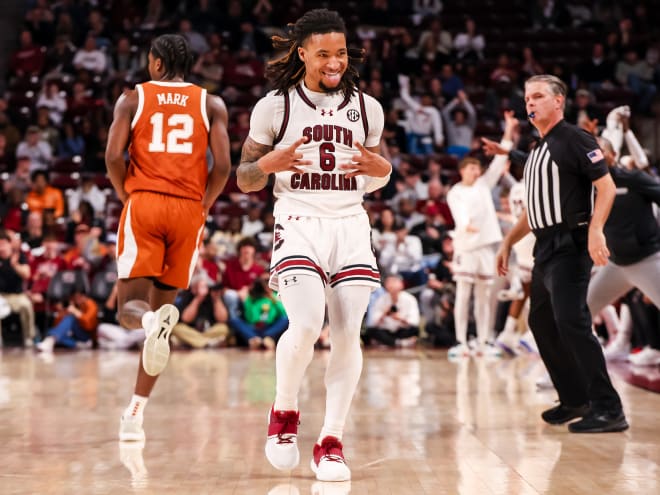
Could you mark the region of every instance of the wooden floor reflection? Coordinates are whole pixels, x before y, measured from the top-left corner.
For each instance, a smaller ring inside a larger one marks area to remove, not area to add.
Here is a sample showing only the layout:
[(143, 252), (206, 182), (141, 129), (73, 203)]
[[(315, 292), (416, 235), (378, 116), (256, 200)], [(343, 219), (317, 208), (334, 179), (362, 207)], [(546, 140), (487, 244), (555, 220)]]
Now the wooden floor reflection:
[(497, 361), (469, 360), (459, 363), (448, 362), (444, 351), (408, 350), (366, 352), (362, 381), (353, 405), (345, 437), (345, 452), (353, 473), (352, 483), (316, 483), (307, 463), (320, 428), (324, 406), (323, 373), (328, 354), (317, 351), (301, 393), (301, 465), (290, 473), (273, 471), (263, 455), (266, 414), (274, 394), (274, 355), (236, 350), (175, 352), (146, 409), (146, 446), (118, 444), (117, 437), (118, 418), (131, 394), (138, 354), (89, 351), (56, 354), (51, 362), (19, 348), (0, 351), (0, 492), (5, 494), (257, 494), (262, 495), (343, 494), (660, 494), (660, 395), (628, 385), (614, 373), (614, 379), (624, 401), (631, 429), (621, 434), (571, 435), (564, 426), (543, 425), (538, 414), (555, 400), (554, 391), (536, 392), (534, 382), (542, 370), (536, 358)]

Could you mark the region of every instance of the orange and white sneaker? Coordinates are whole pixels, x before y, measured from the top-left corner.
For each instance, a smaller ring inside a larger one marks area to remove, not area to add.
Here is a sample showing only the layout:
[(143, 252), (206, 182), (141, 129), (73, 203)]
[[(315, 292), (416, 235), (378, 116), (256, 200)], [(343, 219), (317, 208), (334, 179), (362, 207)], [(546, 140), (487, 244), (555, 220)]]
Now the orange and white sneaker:
[(330, 436), (326, 436), (320, 444), (315, 444), (313, 451), (313, 456), (310, 465), (311, 469), (316, 475), (317, 480), (322, 481), (347, 481), (351, 479), (351, 472), (345, 461), (343, 453), (343, 445), (336, 437)]
[(273, 467), (279, 470), (289, 470), (294, 468), (298, 465), (300, 458), (297, 442), (297, 431), (299, 423), (300, 411), (277, 411), (272, 407), (269, 414), (269, 418), (268, 435), (265, 447), (265, 454), (268, 460)]

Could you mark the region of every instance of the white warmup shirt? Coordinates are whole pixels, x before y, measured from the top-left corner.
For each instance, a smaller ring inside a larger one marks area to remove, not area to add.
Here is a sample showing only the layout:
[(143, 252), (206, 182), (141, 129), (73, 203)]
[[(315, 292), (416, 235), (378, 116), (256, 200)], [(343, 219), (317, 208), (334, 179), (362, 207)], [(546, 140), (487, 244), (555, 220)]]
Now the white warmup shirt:
[[(481, 248), (502, 241), (502, 235), (492, 198), (491, 189), (496, 185), (509, 158), (505, 155), (496, 155), (485, 173), (471, 186), (467, 186), (459, 182), (452, 187), (447, 196), (447, 201), (455, 222), (455, 227), (453, 240), (455, 252), (465, 252)], [(468, 225), (478, 228), (478, 232), (467, 232)]]

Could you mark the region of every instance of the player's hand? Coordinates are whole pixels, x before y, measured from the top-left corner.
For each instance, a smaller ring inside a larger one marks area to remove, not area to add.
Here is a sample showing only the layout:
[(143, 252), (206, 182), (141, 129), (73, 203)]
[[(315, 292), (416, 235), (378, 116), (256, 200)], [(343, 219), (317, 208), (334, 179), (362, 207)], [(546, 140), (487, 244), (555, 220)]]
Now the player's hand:
[(302, 137), (286, 148), (272, 150), (259, 159), (257, 163), (260, 169), (267, 174), (288, 171), (296, 173), (301, 173), (300, 167), (308, 166), (312, 164), (312, 160), (303, 160), (303, 154), (297, 150), (300, 146), (308, 141), (307, 137)]
[(515, 112), (512, 110), (506, 110), (503, 114), (505, 122), (505, 128), (509, 129), (514, 130), (519, 126), (519, 122), (517, 118), (515, 118)]
[(484, 137), (481, 137), (483, 152), (488, 156), (499, 154), (508, 154), (508, 150), (504, 148), (498, 143), (492, 140), (488, 139)]
[(619, 116), (619, 120), (622, 126), (624, 133), (628, 131), (630, 128), (630, 116), (624, 113), (620, 113)]
[(590, 255), (596, 266), (604, 266), (608, 263), (608, 259), (610, 254), (606, 244), (606, 240), (602, 229), (591, 229), (590, 227), (588, 235), (588, 250)]
[(507, 242), (502, 242), (498, 251), (496, 255), (496, 267), (498, 275), (502, 276), (506, 276), (508, 272), (509, 259), (511, 248)]
[(340, 165), (339, 169), (347, 171), (344, 177), (350, 178), (362, 175), (374, 177), (385, 177), (391, 172), (392, 166), (387, 160), (377, 153), (367, 150), (361, 143), (357, 142), (355, 144), (360, 154), (354, 155), (351, 162), (347, 164)]

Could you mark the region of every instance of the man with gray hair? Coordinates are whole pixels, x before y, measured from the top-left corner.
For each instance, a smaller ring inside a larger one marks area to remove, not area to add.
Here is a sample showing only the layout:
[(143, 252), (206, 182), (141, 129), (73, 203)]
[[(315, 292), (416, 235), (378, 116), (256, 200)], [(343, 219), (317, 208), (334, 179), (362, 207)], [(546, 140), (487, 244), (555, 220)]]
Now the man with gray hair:
[[(591, 317), (586, 303), (587, 289), (593, 264), (603, 266), (607, 264), (609, 253), (603, 230), (616, 193), (616, 189), (602, 152), (593, 136), (563, 120), (567, 86), (555, 76), (538, 74), (525, 82), (525, 101), (529, 120), (542, 137), (525, 161), (524, 176), (527, 204), (527, 215), (522, 217), (505, 238), (497, 255), (497, 265), (500, 275), (506, 275), (511, 246), (531, 230), (536, 235), (535, 258), (531, 284), (529, 323), (544, 362), (559, 396), (559, 405), (542, 413), (543, 420), (551, 424), (562, 424), (582, 416), (582, 420), (569, 424), (569, 431), (588, 433), (620, 431), (628, 428), (620, 398), (610, 380), (601, 348), (591, 330)], [(511, 160), (522, 157), (518, 154), (510, 153)], [(598, 192), (594, 203), (592, 185)]]

